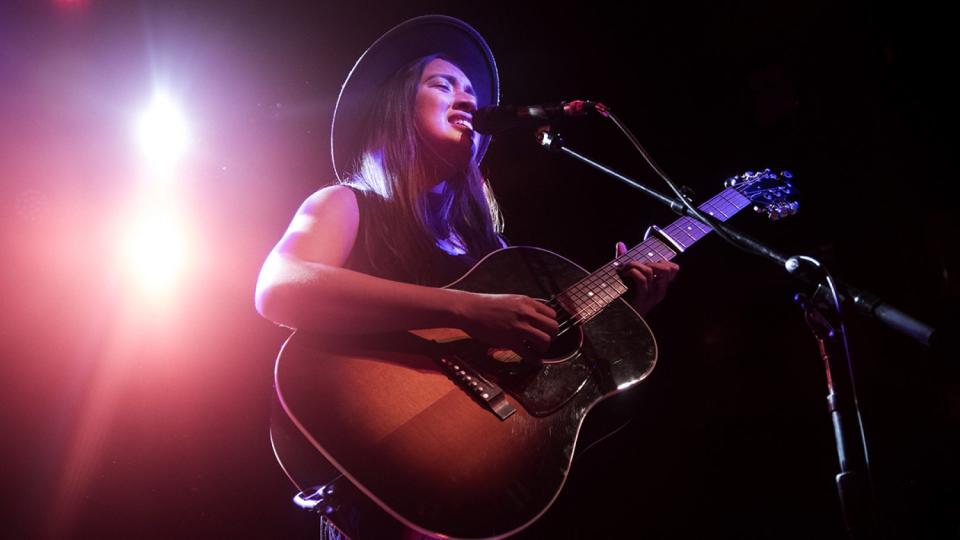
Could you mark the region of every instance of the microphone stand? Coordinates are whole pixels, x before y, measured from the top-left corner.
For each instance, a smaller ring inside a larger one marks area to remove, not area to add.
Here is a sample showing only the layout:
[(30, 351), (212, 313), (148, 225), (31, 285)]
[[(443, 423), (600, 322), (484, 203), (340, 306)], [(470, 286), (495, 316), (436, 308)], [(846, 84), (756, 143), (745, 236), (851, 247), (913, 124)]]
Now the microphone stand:
[(623, 182), (671, 208), (675, 213), (704, 222), (737, 247), (772, 262), (806, 285), (814, 287), (812, 294), (798, 293), (794, 298), (803, 310), (805, 320), (817, 343), (826, 374), (828, 411), (833, 425), (839, 468), (835, 479), (842, 512), (849, 537), (857, 540), (877, 537), (878, 533), (868, 450), (856, 393), (853, 364), (849, 353), (840, 305), (847, 305), (897, 331), (911, 337), (928, 347), (938, 348), (948, 341), (939, 337), (942, 333), (888, 304), (873, 294), (834, 280), (820, 263), (807, 256), (785, 256), (707, 215), (695, 216), (684, 203), (646, 186), (567, 147), (560, 136), (544, 126), (536, 133), (539, 144), (549, 151), (565, 154)]

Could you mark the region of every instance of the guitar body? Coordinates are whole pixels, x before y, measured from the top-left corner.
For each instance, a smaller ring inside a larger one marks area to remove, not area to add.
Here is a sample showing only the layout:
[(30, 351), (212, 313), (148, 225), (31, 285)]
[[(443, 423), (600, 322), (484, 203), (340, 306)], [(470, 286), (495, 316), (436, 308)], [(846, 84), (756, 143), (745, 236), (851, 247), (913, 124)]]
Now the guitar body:
[[(276, 387), (281, 406), (295, 433), (333, 467), (327, 475), (350, 480), (338, 491), (364, 495), (368, 506), (388, 514), (386, 521), (429, 535), (468, 538), (503, 537), (525, 528), (545, 512), (560, 492), (570, 468), (580, 428), (588, 411), (598, 402), (638, 382), (652, 372), (657, 356), (656, 343), (647, 325), (627, 303), (617, 299), (596, 316), (567, 332), (542, 362), (519, 361), (494, 354), (456, 330), (442, 329), (379, 336), (337, 337), (295, 332), (283, 347), (276, 364)], [(448, 288), (477, 292), (521, 294), (540, 299), (552, 298), (589, 274), (562, 256), (538, 248), (512, 247), (493, 252)], [(474, 373), (502, 389), (514, 412), (503, 420), (440, 363), (468, 365)], [(356, 536), (381, 536), (362, 523), (365, 518), (330, 505), (327, 509), (333, 521)], [(282, 465), (291, 473), (282, 450), (275, 432), (274, 445)], [(347, 504), (349, 497), (342, 494), (338, 501)]]

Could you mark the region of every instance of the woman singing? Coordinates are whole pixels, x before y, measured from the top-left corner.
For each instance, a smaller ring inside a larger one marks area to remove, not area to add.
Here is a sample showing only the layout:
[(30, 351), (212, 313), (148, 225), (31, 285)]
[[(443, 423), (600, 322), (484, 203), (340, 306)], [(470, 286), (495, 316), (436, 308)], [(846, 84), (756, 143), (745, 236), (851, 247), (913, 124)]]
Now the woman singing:
[[(347, 336), (436, 328), (458, 329), (490, 348), (513, 351), (522, 358), (535, 358), (546, 352), (560, 329), (556, 307), (522, 294), (492, 294), (459, 290), (454, 282), (486, 255), (506, 246), (501, 236), (502, 223), (491, 189), (478, 167), (491, 139), (474, 131), (471, 120), (478, 108), (499, 103), (499, 80), (493, 56), (483, 38), (468, 24), (450, 17), (428, 16), (411, 19), (387, 32), (362, 55), (346, 79), (336, 106), (331, 134), (334, 167), (339, 181), (312, 194), (303, 202), (283, 236), (266, 259), (257, 283), (256, 305), (260, 315), (285, 327), (311, 332)], [(642, 315), (661, 300), (679, 267), (671, 262), (644, 263), (624, 262), (621, 275), (630, 288), (625, 298)], [(627, 249), (618, 242), (618, 255)]]
[[(528, 349), (544, 352), (557, 331), (556, 312), (543, 303), (521, 295), (481, 294), (437, 287), (451, 283), (486, 254), (505, 245), (500, 236), (502, 224), (493, 194), (478, 167), (490, 141), (472, 130), (471, 117), (476, 108), (498, 103), (499, 83), (493, 56), (482, 37), (464, 22), (447, 17), (429, 16), (411, 19), (382, 36), (358, 61), (343, 86), (333, 121), (332, 147), (339, 183), (316, 191), (300, 207), (284, 235), (267, 258), (257, 284), (256, 309), (267, 319), (291, 328), (337, 333), (361, 333), (437, 327), (460, 328), (477, 340), (526, 354)], [(661, 299), (679, 267), (669, 261), (647, 264), (631, 261), (623, 274), (631, 284), (630, 303), (643, 315)]]

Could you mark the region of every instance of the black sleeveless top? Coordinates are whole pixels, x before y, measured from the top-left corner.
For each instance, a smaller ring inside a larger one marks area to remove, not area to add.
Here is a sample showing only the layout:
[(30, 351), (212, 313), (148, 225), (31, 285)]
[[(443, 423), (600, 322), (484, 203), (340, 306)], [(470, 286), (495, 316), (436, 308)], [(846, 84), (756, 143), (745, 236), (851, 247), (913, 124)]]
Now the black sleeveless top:
[[(456, 255), (451, 254), (436, 246), (418, 267), (423, 277), (419, 278), (393, 261), (389, 247), (392, 237), (367, 234), (373, 220), (378, 219), (382, 214), (377, 211), (377, 206), (385, 203), (377, 194), (347, 185), (355, 194), (359, 211), (359, 223), (356, 240), (344, 267), (353, 270), (391, 280), (436, 287), (448, 285), (466, 273), (484, 254), (478, 256), (468, 253)], [(430, 204), (439, 204), (439, 195), (429, 193)]]

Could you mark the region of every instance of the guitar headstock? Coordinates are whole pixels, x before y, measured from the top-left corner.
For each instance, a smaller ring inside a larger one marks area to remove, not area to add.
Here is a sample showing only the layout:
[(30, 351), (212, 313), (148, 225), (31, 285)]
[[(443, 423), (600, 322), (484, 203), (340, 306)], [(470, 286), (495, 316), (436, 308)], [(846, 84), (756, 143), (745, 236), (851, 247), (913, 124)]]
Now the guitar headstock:
[(769, 169), (756, 172), (747, 172), (728, 179), (724, 182), (725, 187), (732, 188), (742, 195), (748, 198), (753, 204), (753, 209), (757, 212), (765, 215), (772, 220), (776, 220), (798, 213), (800, 203), (795, 200), (796, 192), (790, 181), (793, 176), (789, 171), (773, 172)]

